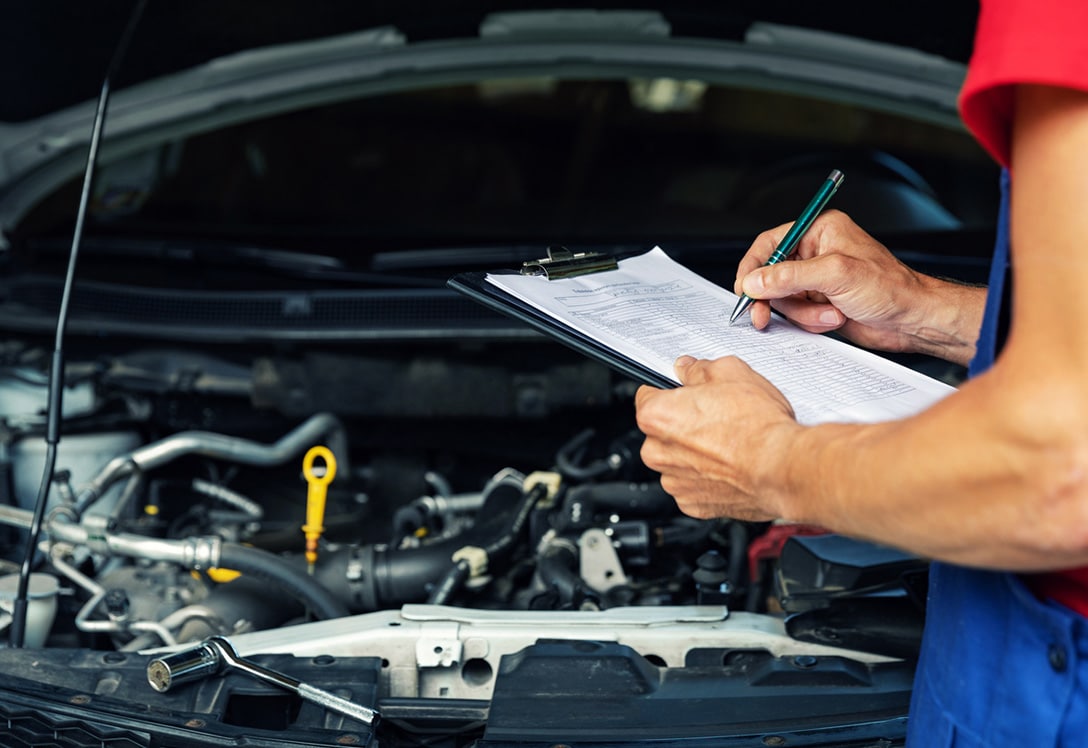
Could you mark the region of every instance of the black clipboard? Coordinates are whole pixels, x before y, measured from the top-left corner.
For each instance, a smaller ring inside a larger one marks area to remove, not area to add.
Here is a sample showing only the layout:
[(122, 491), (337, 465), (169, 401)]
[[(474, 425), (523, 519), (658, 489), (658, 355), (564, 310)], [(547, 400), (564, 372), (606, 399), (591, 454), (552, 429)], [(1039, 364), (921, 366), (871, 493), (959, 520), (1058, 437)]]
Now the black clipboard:
[[(487, 275), (520, 273), (513, 269), (487, 272), (471, 272), (458, 274), (447, 280), (448, 287), (465, 295), (477, 302), (500, 313), (525, 323), (529, 326), (588, 357), (598, 361), (641, 383), (665, 389), (677, 388), (679, 384), (637, 361), (566, 325), (487, 281)], [(540, 280), (545, 283), (551, 278), (582, 274), (607, 272), (616, 267), (616, 259), (595, 253), (572, 255), (564, 250), (549, 249), (547, 259), (524, 263), (521, 273), (541, 276)]]

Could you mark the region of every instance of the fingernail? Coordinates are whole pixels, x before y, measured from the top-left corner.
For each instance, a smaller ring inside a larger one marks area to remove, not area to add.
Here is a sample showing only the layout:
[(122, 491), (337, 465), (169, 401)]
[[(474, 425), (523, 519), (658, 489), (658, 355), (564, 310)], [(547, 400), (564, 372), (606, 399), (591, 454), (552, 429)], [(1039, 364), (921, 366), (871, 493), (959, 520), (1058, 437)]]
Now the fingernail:
[(818, 319), (821, 323), (831, 325), (840, 323), (840, 314), (836, 310), (831, 309), (820, 312)]
[(676, 359), (674, 363), (674, 368), (686, 367), (690, 365), (695, 362), (695, 358), (689, 355), (683, 355)]

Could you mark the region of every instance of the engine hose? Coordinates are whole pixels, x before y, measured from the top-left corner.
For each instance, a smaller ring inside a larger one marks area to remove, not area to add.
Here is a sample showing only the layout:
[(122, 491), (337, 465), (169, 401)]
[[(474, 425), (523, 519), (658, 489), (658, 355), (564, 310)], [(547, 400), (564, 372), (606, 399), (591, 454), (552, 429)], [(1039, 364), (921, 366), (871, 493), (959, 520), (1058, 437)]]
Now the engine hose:
[[(343, 428), (339, 420), (331, 414), (319, 413), (312, 416), (273, 444), (264, 444), (220, 434), (200, 431), (188, 431), (175, 434), (156, 442), (144, 445), (126, 454), (115, 457), (78, 493), (75, 503), (76, 517), (80, 516), (92, 505), (117, 481), (136, 472), (144, 472), (161, 467), (183, 456), (196, 455), (257, 467), (267, 467), (281, 464), (323, 438), (338, 440), (342, 438)], [(346, 449), (338, 447), (337, 455), (346, 455)]]
[(471, 574), (471, 566), (466, 560), (462, 559), (456, 562), (442, 579), (434, 588), (426, 601), (430, 604), (442, 605), (449, 602), (452, 598), (463, 586)]
[(602, 512), (615, 512), (629, 516), (651, 517), (675, 515), (679, 513), (674, 499), (661, 488), (660, 483), (640, 483), (614, 481), (573, 487), (567, 491), (557, 518), (557, 530), (564, 531), (572, 528), (587, 527), (593, 524), (595, 514)]
[(566, 478), (571, 480), (584, 481), (599, 477), (613, 470), (613, 466), (605, 459), (598, 459), (586, 465), (579, 464), (589, 442), (596, 433), (591, 429), (587, 429), (577, 435), (559, 449), (556, 455), (556, 465), (559, 472)]
[(746, 578), (744, 571), (747, 559), (748, 541), (747, 529), (741, 522), (733, 520), (728, 526), (729, 540), (729, 559), (728, 570), (730, 582), (737, 584)]
[(576, 547), (572, 542), (564, 540), (553, 540), (539, 555), (537, 561), (537, 573), (539, 580), (548, 591), (554, 592), (558, 599), (559, 609), (590, 603), (595, 607), (600, 607), (600, 597), (587, 585), (576, 570), (579, 560)]
[(535, 484), (524, 496), (505, 531), (490, 543), (483, 546), (489, 558), (499, 556), (507, 552), (519, 539), (535, 506), (547, 494), (547, 487), (542, 484)]
[[(476, 546), (486, 550), (490, 563), (506, 554), (521, 537), (534, 507), (547, 490), (544, 486), (538, 486), (527, 492), (522, 492), (521, 500), (513, 508), (499, 514), (492, 513), (486, 504), (482, 514), (491, 518), (458, 536), (412, 548), (393, 549), (383, 545), (342, 548), (323, 553), (316, 575), (325, 587), (341, 594), (352, 610), (363, 611), (378, 610), (389, 606), (424, 601), (447, 580), (453, 585), (461, 585), (466, 579), (458, 581), (457, 563), (452, 560), (455, 553), (466, 546)], [(459, 586), (440, 593), (450, 599)], [(507, 504), (506, 499), (496, 496), (493, 505)], [(512, 484), (506, 484), (503, 490), (513, 490)]]
[[(504, 554), (517, 543), (537, 502), (545, 495), (547, 488), (542, 484), (537, 484), (525, 494), (505, 531), (482, 549), (485, 564)], [(472, 574), (472, 566), (466, 559), (455, 557), (453, 565), (442, 579), (435, 586), (428, 598), (428, 602), (434, 604), (445, 604), (459, 591)]]
[(270, 582), (286, 591), (305, 604), (317, 619), (333, 619), (348, 616), (349, 610), (322, 585), (303, 571), (277, 555), (257, 548), (233, 543), (222, 543), (218, 563), (221, 568), (237, 570), (246, 576)]

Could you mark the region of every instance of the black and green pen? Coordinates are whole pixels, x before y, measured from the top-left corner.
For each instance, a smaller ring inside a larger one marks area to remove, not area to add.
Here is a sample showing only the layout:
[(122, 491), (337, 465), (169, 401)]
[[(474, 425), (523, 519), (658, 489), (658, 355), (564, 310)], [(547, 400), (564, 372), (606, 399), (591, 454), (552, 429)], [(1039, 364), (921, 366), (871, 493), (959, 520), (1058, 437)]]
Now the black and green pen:
[[(789, 230), (776, 249), (763, 266), (774, 265), (788, 257), (796, 247), (805, 233), (825, 207), (844, 180), (844, 173), (838, 170), (832, 170), (813, 198)], [(744, 293), (739, 299), (729, 319), (730, 325), (740, 317), (754, 300)]]

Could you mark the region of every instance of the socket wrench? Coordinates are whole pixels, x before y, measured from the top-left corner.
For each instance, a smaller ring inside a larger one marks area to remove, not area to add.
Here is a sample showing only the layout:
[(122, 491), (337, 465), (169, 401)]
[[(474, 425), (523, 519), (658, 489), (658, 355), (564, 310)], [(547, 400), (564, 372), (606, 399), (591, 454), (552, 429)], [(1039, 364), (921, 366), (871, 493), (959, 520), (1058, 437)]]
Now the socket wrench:
[(223, 636), (212, 636), (195, 647), (151, 660), (147, 669), (148, 682), (154, 690), (164, 693), (177, 685), (232, 670), (244, 673), (258, 680), (280, 687), (297, 695), (301, 698), (339, 714), (372, 726), (376, 724), (380, 716), (377, 711), (350, 701), (239, 657), (230, 642)]

